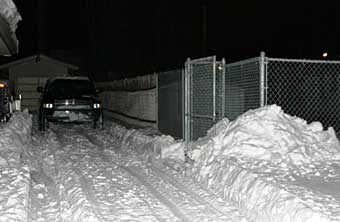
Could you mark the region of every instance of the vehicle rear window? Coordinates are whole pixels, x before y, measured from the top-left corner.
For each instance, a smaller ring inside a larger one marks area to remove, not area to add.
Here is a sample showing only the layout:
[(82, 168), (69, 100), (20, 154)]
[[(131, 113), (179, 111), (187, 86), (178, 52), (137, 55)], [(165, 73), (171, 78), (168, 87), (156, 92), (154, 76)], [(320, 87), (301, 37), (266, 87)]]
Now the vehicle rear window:
[(54, 80), (48, 87), (46, 92), (48, 96), (63, 97), (74, 96), (95, 95), (95, 89), (94, 85), (90, 81), (84, 80)]

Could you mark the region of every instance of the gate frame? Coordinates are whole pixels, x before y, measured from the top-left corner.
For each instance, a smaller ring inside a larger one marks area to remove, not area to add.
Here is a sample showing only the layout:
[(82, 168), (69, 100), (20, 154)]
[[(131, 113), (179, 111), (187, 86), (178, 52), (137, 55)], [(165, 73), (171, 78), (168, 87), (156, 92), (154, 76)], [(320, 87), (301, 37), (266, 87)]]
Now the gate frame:
[(221, 70), (219, 74), (221, 75), (221, 96), (221, 108), (219, 118), (223, 118), (225, 110), (225, 60), (223, 57), (222, 61), (216, 61), (216, 55), (208, 57), (192, 60), (189, 57), (185, 63), (185, 67), (183, 75), (183, 90), (184, 94), (183, 99), (184, 106), (183, 111), (184, 118), (183, 119), (183, 136), (186, 146), (186, 153), (190, 149), (189, 144), (192, 140), (193, 136), (193, 121), (192, 117), (198, 116), (192, 113), (192, 109), (193, 105), (192, 96), (194, 96), (192, 91), (193, 87), (193, 78), (194, 74), (193, 65), (196, 64), (212, 64), (212, 71), (213, 85), (212, 89), (213, 91), (212, 95), (213, 103), (213, 110), (210, 116), (200, 116), (206, 118), (211, 118), (214, 123), (217, 121), (216, 111), (217, 101), (217, 88), (216, 84), (217, 84), (216, 80), (217, 74), (216, 72), (217, 68)]

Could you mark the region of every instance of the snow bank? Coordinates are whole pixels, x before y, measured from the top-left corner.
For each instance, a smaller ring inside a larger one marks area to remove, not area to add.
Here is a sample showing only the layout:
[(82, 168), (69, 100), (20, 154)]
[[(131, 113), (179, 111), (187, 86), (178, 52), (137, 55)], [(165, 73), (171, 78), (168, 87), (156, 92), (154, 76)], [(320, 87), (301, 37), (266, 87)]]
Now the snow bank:
[(10, 29), (12, 33), (12, 37), (14, 41), (18, 44), (18, 42), (15, 32), (17, 28), (17, 23), (22, 19), (13, 1), (11, 0), (4, 0), (0, 1), (0, 16), (4, 18), (7, 22), (9, 25)]
[[(340, 160), (340, 145), (332, 127), (325, 131), (323, 130), (323, 126), (318, 122), (307, 124), (305, 120), (285, 114), (279, 106), (274, 105), (259, 109), (249, 111), (235, 120), (236, 121), (230, 123), (227, 119), (221, 121), (209, 131), (207, 140), (211, 139), (214, 144), (214, 148), (219, 150), (218, 155), (241, 158), (247, 158), (270, 161), (277, 164), (283, 164), (284, 168), (288, 164), (303, 164), (315, 161)], [(217, 135), (212, 134), (217, 131)]]
[(193, 167), (188, 173), (193, 177), (218, 193), (237, 204), (252, 221), (266, 221), (271, 222), (282, 221), (338, 221), (340, 217), (339, 210), (333, 210), (340, 207), (339, 193), (329, 192), (322, 188), (326, 185), (340, 187), (340, 170), (333, 181), (326, 181), (325, 178), (331, 178), (330, 173), (339, 169), (340, 149), (339, 143), (332, 128), (325, 131), (320, 123), (307, 124), (305, 120), (285, 114), (280, 107), (274, 105), (249, 111), (232, 122), (225, 119), (221, 121), (208, 132), (207, 136), (191, 144), (192, 149), (188, 154), (194, 161)]
[(1, 126), (0, 127), (0, 166), (3, 167), (9, 167), (7, 166), (14, 167), (20, 165), (20, 156), (23, 151), (26, 151), (25, 144), (30, 137), (31, 137), (32, 119), (31, 115), (26, 111), (24, 112), (15, 112), (9, 122)]
[(140, 153), (144, 154), (144, 157), (148, 159), (153, 158), (159, 158), (165, 160), (172, 160), (176, 162), (184, 162), (184, 143), (179, 141), (175, 141), (173, 137), (164, 135), (154, 135), (158, 133), (149, 128), (141, 130), (132, 129), (128, 129), (122, 126), (118, 125), (113, 125), (110, 130), (112, 135), (117, 139), (121, 141), (123, 145), (135, 150)]
[[(308, 124), (305, 120), (285, 114), (279, 106), (274, 105), (249, 111), (232, 122), (227, 119), (221, 120), (207, 132), (207, 136), (189, 144), (188, 156), (192, 161), (186, 173), (225, 199), (230, 200), (241, 209), (250, 221), (271, 222), (324, 222), (340, 220), (340, 164), (340, 146), (333, 129), (324, 130), (321, 124), (317, 122)], [(118, 125), (111, 127), (112, 134), (124, 144), (144, 154), (149, 158), (159, 157), (176, 161), (184, 161), (184, 143), (176, 141), (171, 137), (154, 135), (146, 130), (127, 129)]]
[(15, 112), (9, 122), (1, 126), (0, 127), (0, 221), (28, 221), (28, 208), (29, 192), (30, 176), (28, 167), (21, 164), (21, 156), (25, 151), (25, 145), (30, 137), (32, 122), (31, 115), (27, 112)]
[(4, 0), (0, 1), (0, 15), (5, 18), (8, 23), (10, 24), (11, 30), (14, 34), (17, 27), (17, 23), (21, 20), (21, 17), (13, 1), (11, 0)]

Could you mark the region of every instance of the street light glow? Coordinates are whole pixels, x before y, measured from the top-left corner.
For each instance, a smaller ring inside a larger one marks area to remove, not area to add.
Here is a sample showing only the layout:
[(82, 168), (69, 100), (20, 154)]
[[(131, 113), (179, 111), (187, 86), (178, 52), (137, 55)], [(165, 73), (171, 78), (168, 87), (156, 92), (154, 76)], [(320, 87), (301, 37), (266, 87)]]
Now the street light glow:
[(326, 58), (328, 55), (327, 51), (326, 53), (325, 51), (322, 55), (323, 58)]

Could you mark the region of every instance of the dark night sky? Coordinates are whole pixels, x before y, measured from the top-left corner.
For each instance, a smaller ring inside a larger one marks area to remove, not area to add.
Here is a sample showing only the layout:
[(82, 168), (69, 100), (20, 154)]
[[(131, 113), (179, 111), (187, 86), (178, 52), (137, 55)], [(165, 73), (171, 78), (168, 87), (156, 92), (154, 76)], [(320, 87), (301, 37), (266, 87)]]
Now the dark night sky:
[[(66, 61), (77, 61), (81, 66), (83, 72), (92, 73), (98, 78), (108, 78), (101, 73), (113, 72), (109, 79), (115, 79), (183, 66), (187, 57), (195, 58), (216, 54), (220, 60), (223, 56), (230, 62), (257, 56), (264, 50), (269, 57), (304, 58), (320, 59), (322, 51), (327, 51), (330, 55), (330, 59), (335, 59), (340, 53), (340, 46), (338, 42), (340, 35), (340, 15), (337, 11), (337, 5), (319, 1), (318, 5), (310, 1), (251, 1), (210, 1), (206, 0), (186, 1), (158, 1), (154, 0), (144, 1), (83, 0), (14, 0), (23, 19), (18, 26), (17, 35), (20, 42), (20, 51), (19, 56), (27, 56), (40, 52), (48, 54), (54, 52), (63, 52)], [(204, 26), (203, 5), (205, 5), (207, 13), (206, 19), (207, 23), (206, 42), (204, 42)]]

